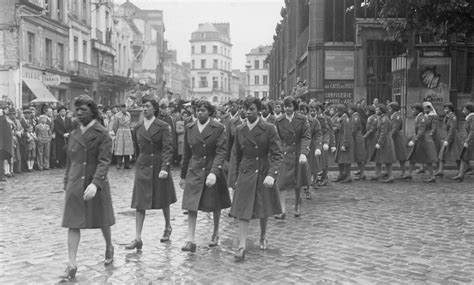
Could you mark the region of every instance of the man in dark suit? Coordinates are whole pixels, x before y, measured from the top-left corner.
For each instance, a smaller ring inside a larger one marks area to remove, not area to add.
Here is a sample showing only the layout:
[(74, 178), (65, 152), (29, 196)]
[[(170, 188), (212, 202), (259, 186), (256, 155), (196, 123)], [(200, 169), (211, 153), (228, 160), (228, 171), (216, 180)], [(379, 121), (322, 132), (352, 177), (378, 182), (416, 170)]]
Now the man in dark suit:
[(58, 115), (54, 122), (54, 127), (53, 131), (55, 134), (55, 142), (56, 160), (57, 166), (61, 168), (66, 165), (66, 149), (67, 141), (69, 133), (72, 129), (72, 123), (70, 118), (66, 116), (67, 109), (64, 105), (58, 108)]

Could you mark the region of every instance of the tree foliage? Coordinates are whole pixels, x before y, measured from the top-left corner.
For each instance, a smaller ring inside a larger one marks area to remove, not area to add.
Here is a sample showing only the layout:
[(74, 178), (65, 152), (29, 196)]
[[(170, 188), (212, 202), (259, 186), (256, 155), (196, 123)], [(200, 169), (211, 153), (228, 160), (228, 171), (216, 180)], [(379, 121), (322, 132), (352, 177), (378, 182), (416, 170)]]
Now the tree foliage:
[(457, 34), (462, 34), (470, 36), (474, 35), (474, 0), (370, 0), (370, 5), (376, 5), (381, 8), (378, 9), (378, 16), (381, 20), (389, 34), (391, 38), (398, 40), (405, 40), (411, 32), (422, 35), (432, 41), (446, 41), (450, 35)]

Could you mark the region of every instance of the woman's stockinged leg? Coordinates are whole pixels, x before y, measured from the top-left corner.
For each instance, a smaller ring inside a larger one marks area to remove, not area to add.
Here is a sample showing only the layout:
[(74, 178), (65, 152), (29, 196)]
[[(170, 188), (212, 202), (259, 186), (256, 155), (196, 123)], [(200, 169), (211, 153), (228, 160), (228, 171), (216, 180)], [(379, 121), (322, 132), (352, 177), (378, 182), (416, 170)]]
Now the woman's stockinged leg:
[(247, 220), (239, 219), (239, 248), (246, 248), (246, 240), (248, 235), (249, 221), (250, 220)]
[(68, 247), (69, 265), (73, 267), (77, 267), (76, 260), (80, 238), (80, 230), (78, 229), (69, 228), (68, 233)]
[(221, 212), (221, 210), (218, 210), (213, 212), (213, 221), (214, 223), (213, 236), (219, 236), (219, 227)]
[(106, 243), (106, 248), (111, 248), (112, 246), (111, 233), (110, 226), (105, 226), (101, 228), (104, 239)]
[(197, 216), (197, 211), (193, 211), (189, 210), (188, 215), (188, 234), (189, 236), (188, 241), (195, 243), (195, 232)]
[(261, 238), (265, 238), (266, 237), (267, 227), (268, 218), (261, 218), (260, 221), (260, 231), (261, 235), (260, 233)]
[(170, 207), (169, 206), (162, 209), (165, 221), (165, 227), (166, 229), (170, 229), (171, 228), (170, 217)]
[(146, 214), (145, 210), (141, 210), (137, 209), (136, 212), (136, 235), (135, 239), (138, 241), (142, 240), (141, 239), (141, 235), (145, 218), (145, 214)]

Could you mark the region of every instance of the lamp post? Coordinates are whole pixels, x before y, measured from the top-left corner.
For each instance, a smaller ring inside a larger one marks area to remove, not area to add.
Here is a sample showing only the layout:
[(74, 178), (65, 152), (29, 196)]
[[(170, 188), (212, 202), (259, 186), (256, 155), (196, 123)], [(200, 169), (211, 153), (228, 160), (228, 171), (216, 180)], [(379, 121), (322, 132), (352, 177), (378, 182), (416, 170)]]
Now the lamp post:
[(250, 93), (250, 73), (249, 73), (251, 66), (249, 62), (245, 65), (247, 76), (247, 96), (248, 96), (252, 95)]

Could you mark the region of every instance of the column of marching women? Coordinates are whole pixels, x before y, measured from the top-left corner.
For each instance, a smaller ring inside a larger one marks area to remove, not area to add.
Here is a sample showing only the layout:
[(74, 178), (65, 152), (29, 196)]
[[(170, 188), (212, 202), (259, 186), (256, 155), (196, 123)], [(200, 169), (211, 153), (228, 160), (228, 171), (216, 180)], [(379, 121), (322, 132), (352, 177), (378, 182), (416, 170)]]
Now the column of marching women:
[[(311, 190), (337, 183), (347, 183), (368, 179), (375, 182), (388, 183), (413, 179), (414, 172), (428, 174), (424, 182), (431, 183), (444, 176), (445, 165), (456, 163), (459, 173), (450, 179), (462, 181), (470, 168), (469, 162), (474, 159), (474, 103), (468, 103), (463, 107), (465, 135), (460, 136), (453, 104), (445, 104), (442, 121), (434, 106), (428, 102), (411, 106), (415, 127), (414, 134), (407, 137), (399, 103), (366, 105), (358, 104), (329, 104), (313, 100), (307, 101), (290, 96), (274, 101), (249, 97), (243, 100), (231, 100), (224, 106), (214, 106), (206, 100), (194, 100), (182, 110), (175, 108), (172, 114), (165, 114), (171, 103), (159, 102), (154, 96), (146, 96), (140, 101), (144, 119), (130, 130), (125, 127), (129, 122), (127, 111), (123, 111), (120, 127), (115, 126), (114, 134), (122, 133), (133, 139), (133, 147), (122, 148), (124, 153), (116, 152), (119, 167), (123, 158), (127, 167), (129, 163), (128, 154), (134, 154), (135, 160), (133, 191), (130, 206), (136, 210), (136, 218), (134, 239), (124, 247), (129, 250), (147, 250), (142, 240), (142, 230), (147, 210), (162, 209), (165, 225), (160, 242), (169, 242), (172, 238), (170, 205), (178, 202), (172, 177), (173, 164), (180, 160), (180, 187), (183, 191), (181, 207), (188, 216), (187, 236), (181, 248), (183, 252), (195, 253), (198, 247), (195, 237), (199, 212), (213, 212), (213, 229), (207, 245), (212, 248), (219, 245), (221, 210), (230, 208), (228, 216), (238, 221), (238, 247), (233, 255), (236, 262), (245, 259), (249, 225), (252, 220), (259, 220), (260, 228), (259, 246), (262, 251), (272, 246), (267, 227), (269, 218), (284, 220), (288, 218), (286, 198), (294, 193), (294, 205), (290, 209), (296, 219), (304, 214), (301, 205), (302, 197), (312, 199)], [(65, 180), (65, 206), (62, 226), (68, 228), (68, 245), (69, 261), (63, 278), (74, 278), (77, 271), (76, 257), (80, 240), (80, 229), (101, 228), (105, 243), (105, 265), (113, 264), (114, 256), (110, 227), (115, 223), (110, 186), (107, 176), (112, 157), (112, 142), (111, 129), (103, 126), (97, 104), (88, 95), (82, 95), (75, 100), (77, 126), (69, 134)], [(365, 170), (372, 163), (375, 167), (375, 175), (368, 177)], [(329, 169), (336, 166), (337, 176), (330, 182)], [(393, 165), (399, 163), (400, 175), (394, 175)], [(351, 174), (353, 165), (357, 173)]]

